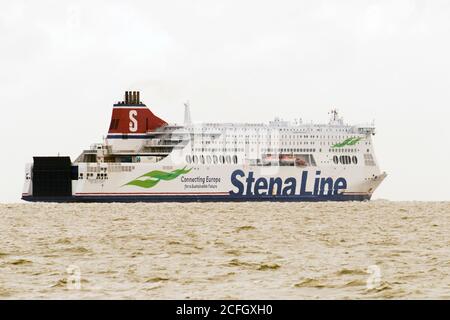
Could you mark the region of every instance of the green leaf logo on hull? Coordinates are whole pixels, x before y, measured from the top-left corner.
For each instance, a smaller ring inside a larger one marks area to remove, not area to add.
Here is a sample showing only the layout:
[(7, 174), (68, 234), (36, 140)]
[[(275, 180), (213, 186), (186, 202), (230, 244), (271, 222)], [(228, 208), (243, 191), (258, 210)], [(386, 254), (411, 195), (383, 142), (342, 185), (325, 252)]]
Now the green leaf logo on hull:
[(143, 188), (151, 188), (157, 185), (161, 180), (168, 181), (176, 179), (180, 175), (189, 173), (192, 169), (188, 169), (184, 168), (175, 170), (170, 172), (167, 172), (156, 170), (149, 172), (129, 182), (122, 186), (137, 186)]
[(340, 148), (346, 146), (352, 146), (356, 144), (361, 140), (364, 139), (361, 137), (359, 138), (351, 138), (347, 139), (341, 143), (336, 144), (331, 147), (333, 148)]

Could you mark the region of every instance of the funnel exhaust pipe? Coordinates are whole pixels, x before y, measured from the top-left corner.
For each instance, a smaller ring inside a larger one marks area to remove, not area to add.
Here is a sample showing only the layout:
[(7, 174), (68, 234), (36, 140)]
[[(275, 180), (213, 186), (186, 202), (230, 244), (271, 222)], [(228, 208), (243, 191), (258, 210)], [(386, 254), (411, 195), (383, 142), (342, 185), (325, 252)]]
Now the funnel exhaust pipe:
[(118, 104), (132, 105), (139, 105), (143, 103), (140, 100), (140, 92), (138, 91), (125, 91), (125, 98), (123, 102), (119, 102)]

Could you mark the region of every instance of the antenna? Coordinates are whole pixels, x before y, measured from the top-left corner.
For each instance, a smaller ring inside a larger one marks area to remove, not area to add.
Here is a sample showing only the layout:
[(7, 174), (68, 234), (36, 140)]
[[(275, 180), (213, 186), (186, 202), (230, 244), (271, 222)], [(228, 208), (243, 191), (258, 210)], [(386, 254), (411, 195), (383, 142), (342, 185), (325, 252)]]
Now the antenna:
[(190, 108), (190, 104), (189, 100), (184, 103), (185, 108), (184, 119), (184, 124), (186, 125), (190, 125), (192, 123), (191, 119)]

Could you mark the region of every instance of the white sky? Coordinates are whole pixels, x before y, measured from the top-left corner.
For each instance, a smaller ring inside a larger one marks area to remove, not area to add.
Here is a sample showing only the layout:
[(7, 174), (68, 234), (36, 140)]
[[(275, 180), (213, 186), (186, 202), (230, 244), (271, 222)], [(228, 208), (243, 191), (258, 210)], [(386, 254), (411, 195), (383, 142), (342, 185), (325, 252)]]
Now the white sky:
[(376, 121), (375, 149), (382, 169), (390, 174), (374, 197), (395, 200), (450, 200), (450, 137), (448, 125), (450, 114), (450, 0), (421, 1), (404, 0), (390, 1), (279, 1), (211, 1), (12, 1), (0, 0), (0, 90), (1, 120), (0, 202), (18, 202), (21, 195), (25, 162), (31, 162), (33, 155), (70, 155), (73, 159), (92, 143), (100, 141), (108, 129), (112, 104), (121, 99), (125, 90), (140, 90), (142, 99), (158, 115), (170, 122), (182, 122), (183, 102), (189, 99), (194, 122), (213, 121), (267, 122), (277, 115), (287, 120), (302, 117), (304, 121), (327, 122), (330, 107), (337, 107), (348, 123)]

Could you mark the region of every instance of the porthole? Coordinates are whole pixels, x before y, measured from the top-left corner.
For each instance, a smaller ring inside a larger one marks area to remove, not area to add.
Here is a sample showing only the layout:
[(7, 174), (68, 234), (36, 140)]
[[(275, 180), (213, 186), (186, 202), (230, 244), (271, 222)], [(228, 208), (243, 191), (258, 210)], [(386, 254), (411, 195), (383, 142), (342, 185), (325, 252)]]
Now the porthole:
[(229, 164), (231, 163), (231, 157), (232, 156), (228, 155), (226, 157), (226, 163)]
[(213, 155), (213, 163), (216, 164), (218, 163), (218, 157), (215, 155)]
[(191, 156), (190, 155), (186, 155), (186, 162), (190, 164), (192, 161)]
[(220, 164), (224, 164), (225, 160), (225, 158), (222, 154), (219, 159), (220, 160)]
[(196, 164), (198, 163), (198, 159), (197, 155), (194, 155), (193, 158), (193, 163)]
[(200, 159), (201, 164), (205, 164), (205, 159), (203, 155), (202, 156), (201, 154)]
[(345, 164), (344, 160), (345, 162), (344, 156), (340, 156), (339, 159), (339, 160), (341, 164)]
[(236, 155), (234, 155), (233, 158), (233, 163), (236, 164), (238, 163), (238, 159)]
[(211, 157), (209, 154), (207, 157), (207, 163), (210, 164), (211, 164), (211, 160), (212, 162)]
[(355, 165), (358, 164), (358, 158), (355, 156), (352, 157), (353, 162)]
[(336, 164), (340, 163), (339, 162), (338, 156), (334, 156), (333, 158), (333, 162)]

